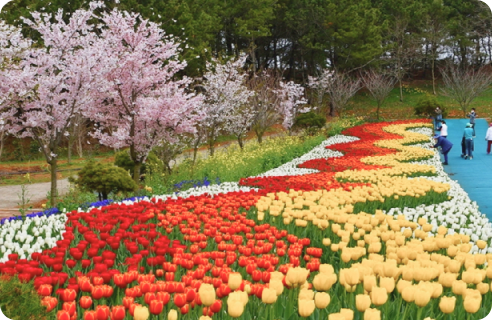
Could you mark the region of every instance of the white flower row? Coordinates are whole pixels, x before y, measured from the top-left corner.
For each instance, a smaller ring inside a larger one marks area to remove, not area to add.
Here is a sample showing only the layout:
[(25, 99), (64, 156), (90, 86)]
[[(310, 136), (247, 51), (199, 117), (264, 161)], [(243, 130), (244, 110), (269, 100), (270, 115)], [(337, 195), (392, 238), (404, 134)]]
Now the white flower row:
[(342, 152), (331, 150), (325, 148), (328, 146), (340, 143), (346, 143), (359, 140), (359, 138), (340, 135), (332, 136), (306, 154), (276, 168), (259, 175), (258, 177), (285, 176), (293, 176), (316, 173), (320, 170), (304, 168), (299, 168), (298, 165), (310, 160), (319, 159), (324, 159), (343, 156)]
[(0, 262), (4, 262), (8, 260), (8, 255), (12, 253), (17, 253), (21, 259), (25, 259), (35, 252), (40, 252), (44, 249), (52, 248), (56, 245), (56, 241), (60, 240), (62, 235), (65, 231), (65, 224), (67, 220), (67, 215), (63, 213), (54, 215), (29, 218), (22, 220), (5, 221), (4, 225), (0, 225)]
[[(404, 214), (407, 219), (416, 222), (419, 217), (425, 217), (433, 226), (432, 233), (435, 233), (440, 225), (448, 227), (451, 234), (456, 232), (469, 235), (474, 243), (479, 239), (488, 241), (492, 236), (492, 225), (488, 218), (481, 213), (476, 203), (471, 201), (468, 195), (457, 182), (451, 179), (444, 171), (437, 151), (433, 158), (415, 163), (432, 165), (437, 168), (437, 177), (426, 177), (431, 180), (450, 184), (451, 188), (448, 193), (451, 199), (442, 203), (428, 206), (423, 205), (415, 208), (391, 209), (385, 213), (392, 215)], [(40, 252), (44, 249), (55, 245), (64, 231), (67, 218), (65, 214), (60, 214), (47, 217), (28, 218), (24, 221), (17, 220), (0, 225), (0, 262), (6, 261), (9, 253), (18, 253), (21, 258), (26, 258), (33, 252)], [(289, 176), (315, 173), (319, 170), (298, 168), (299, 164), (309, 160), (343, 156), (341, 152), (325, 149), (330, 145), (355, 141), (360, 138), (338, 135), (326, 140), (309, 152), (277, 168), (268, 171), (257, 177), (284, 176)], [(162, 200), (184, 198), (206, 194), (213, 196), (218, 194), (239, 191), (247, 192), (258, 189), (241, 186), (233, 182), (227, 182), (219, 185), (202, 186), (172, 194), (154, 196), (154, 198)], [(411, 131), (419, 132), (430, 136), (433, 132), (427, 128), (418, 128)], [(129, 205), (141, 201), (151, 201), (146, 197), (134, 201), (128, 200), (120, 202)], [(492, 248), (480, 250), (474, 245), (471, 252), (492, 252)], [(429, 148), (429, 143), (416, 145), (424, 148)]]

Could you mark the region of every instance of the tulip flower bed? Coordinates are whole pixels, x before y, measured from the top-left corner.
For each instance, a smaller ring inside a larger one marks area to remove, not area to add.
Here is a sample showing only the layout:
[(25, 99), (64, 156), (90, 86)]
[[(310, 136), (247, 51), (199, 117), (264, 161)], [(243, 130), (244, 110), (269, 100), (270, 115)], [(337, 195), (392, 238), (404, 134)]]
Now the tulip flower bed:
[(238, 184), (231, 183), (195, 189), (172, 196), (161, 196), (118, 203), (27, 221), (6, 222), (1, 228), (2, 251), (0, 273), (5, 277), (17, 276), (21, 281), (32, 281), (46, 308), (49, 319), (214, 319), (387, 319), (481, 319), (489, 313), (491, 304), (492, 252), (490, 245), (492, 225), (461, 188), (444, 173), (437, 153), (429, 148), (432, 125), (423, 119), (362, 125), (344, 131), (344, 136), (333, 136), (304, 156), (256, 177), (243, 178)]

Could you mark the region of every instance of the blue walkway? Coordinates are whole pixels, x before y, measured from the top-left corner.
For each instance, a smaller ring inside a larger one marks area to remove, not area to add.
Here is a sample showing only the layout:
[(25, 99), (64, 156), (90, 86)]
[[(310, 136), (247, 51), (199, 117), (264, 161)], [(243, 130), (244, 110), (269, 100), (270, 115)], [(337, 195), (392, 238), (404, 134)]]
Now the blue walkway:
[(492, 153), (487, 155), (486, 150), (487, 144), (485, 140), (485, 135), (489, 125), (485, 119), (476, 119), (476, 123), (475, 127), (476, 133), (475, 145), (472, 160), (466, 160), (461, 157), (461, 141), (466, 123), (469, 123), (468, 119), (445, 119), (448, 129), (448, 139), (453, 143), (453, 147), (449, 154), (449, 165), (444, 167), (445, 172), (449, 174), (452, 179), (458, 181), (461, 186), (468, 194), (472, 201), (476, 201), (482, 213), (486, 214), (488, 218), (492, 221)]

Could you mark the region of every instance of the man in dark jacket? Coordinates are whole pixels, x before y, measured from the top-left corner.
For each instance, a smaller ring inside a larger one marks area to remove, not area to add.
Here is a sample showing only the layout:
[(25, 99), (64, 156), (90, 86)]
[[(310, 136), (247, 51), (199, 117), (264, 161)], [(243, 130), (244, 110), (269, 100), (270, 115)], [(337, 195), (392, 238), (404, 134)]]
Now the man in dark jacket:
[(434, 148), (441, 147), (441, 151), (444, 156), (444, 160), (443, 165), (448, 165), (448, 154), (451, 149), (453, 145), (448, 139), (444, 137), (439, 135), (435, 135), (434, 137), (436, 144), (430, 147)]

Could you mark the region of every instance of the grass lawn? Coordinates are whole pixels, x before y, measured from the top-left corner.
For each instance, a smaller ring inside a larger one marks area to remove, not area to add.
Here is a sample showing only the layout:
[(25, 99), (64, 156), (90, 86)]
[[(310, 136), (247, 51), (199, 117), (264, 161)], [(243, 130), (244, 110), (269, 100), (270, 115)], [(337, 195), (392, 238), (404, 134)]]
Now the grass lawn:
[[(419, 99), (427, 94), (432, 94), (432, 84), (427, 82), (414, 82), (411, 86), (405, 85), (403, 92), (403, 102), (400, 102), (399, 88), (395, 88), (384, 103), (380, 110), (380, 119), (389, 120), (399, 120), (415, 118), (414, 107), (417, 103)], [(375, 119), (377, 105), (368, 92), (364, 91), (356, 95), (349, 103), (347, 107), (343, 112), (344, 115), (365, 116), (373, 116)], [(492, 88), (473, 101), (471, 107), (475, 108), (480, 118), (492, 118)], [(442, 94), (438, 88), (437, 93), (438, 93), (437, 100), (444, 105), (448, 112), (448, 118), (463, 118), (463, 112), (458, 104)]]

